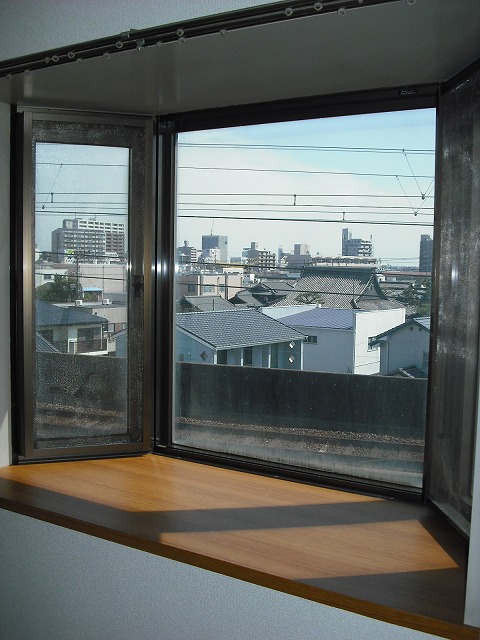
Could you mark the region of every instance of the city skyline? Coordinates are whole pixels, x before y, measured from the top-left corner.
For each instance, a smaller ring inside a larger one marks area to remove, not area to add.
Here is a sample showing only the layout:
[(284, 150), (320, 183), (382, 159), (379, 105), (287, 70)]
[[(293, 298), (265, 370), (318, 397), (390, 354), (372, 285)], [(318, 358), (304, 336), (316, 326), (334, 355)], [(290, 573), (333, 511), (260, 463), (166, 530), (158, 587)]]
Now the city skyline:
[[(374, 255), (381, 263), (418, 265), (421, 235), (433, 235), (435, 111), (431, 109), (418, 110), (320, 119), (183, 133), (178, 136), (177, 171), (178, 176), (176, 247), (188, 240), (192, 246), (201, 247), (201, 237), (209, 234), (229, 237), (229, 256), (237, 257), (255, 240), (260, 250), (291, 252), (294, 243), (309, 244), (311, 256), (337, 256), (341, 254), (341, 229), (348, 226), (354, 238), (373, 239)], [(67, 217), (125, 222), (128, 237), (128, 188), (129, 150), (125, 148), (97, 147), (85, 145), (36, 144), (36, 204), (35, 244), (38, 252), (51, 250), (51, 233)]]
[(433, 232), (435, 113), (433, 109), (406, 111), (259, 125), (185, 133), (178, 138), (177, 247), (186, 239), (194, 246), (200, 246), (200, 237), (210, 232), (229, 236), (230, 256), (240, 256), (243, 248), (255, 240), (261, 249), (277, 252), (280, 245), (284, 250), (295, 243), (310, 244), (311, 255), (336, 256), (341, 253), (341, 228), (349, 226), (353, 237), (372, 238), (376, 255), (381, 261), (418, 265), (420, 235)]

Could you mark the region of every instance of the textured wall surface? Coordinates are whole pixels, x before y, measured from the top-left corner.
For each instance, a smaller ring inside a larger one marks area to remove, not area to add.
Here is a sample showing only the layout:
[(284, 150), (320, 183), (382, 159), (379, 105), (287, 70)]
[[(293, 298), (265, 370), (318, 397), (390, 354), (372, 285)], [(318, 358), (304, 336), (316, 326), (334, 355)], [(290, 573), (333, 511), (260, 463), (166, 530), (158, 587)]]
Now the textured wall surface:
[(432, 640), (434, 636), (398, 627), (280, 593), (122, 546), (5, 511), (0, 510), (0, 637), (10, 640), (151, 640)]

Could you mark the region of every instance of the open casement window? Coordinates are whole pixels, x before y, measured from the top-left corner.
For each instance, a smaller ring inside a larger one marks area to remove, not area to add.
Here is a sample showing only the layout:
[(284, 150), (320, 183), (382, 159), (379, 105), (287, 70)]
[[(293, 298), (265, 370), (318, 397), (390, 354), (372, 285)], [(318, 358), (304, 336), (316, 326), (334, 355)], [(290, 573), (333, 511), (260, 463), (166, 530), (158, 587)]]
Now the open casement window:
[(468, 534), (471, 521), (473, 465), (477, 401), (479, 347), (480, 265), (479, 255), (480, 201), (480, 109), (478, 97), (480, 89), (480, 71), (454, 80), (439, 93), (439, 139), (443, 148), (438, 157), (438, 213), (436, 225), (437, 249), (436, 261), (437, 279), (437, 300), (435, 305), (434, 328), (437, 338), (437, 347), (432, 362), (432, 378), (430, 400), (430, 413), (426, 467), (426, 496), (462, 530)]
[(140, 451), (148, 449), (149, 439), (146, 427), (150, 424), (148, 383), (150, 362), (145, 354), (152, 326), (149, 320), (151, 269), (145, 266), (151, 258), (151, 251), (144, 238), (151, 239), (151, 208), (152, 134), (151, 121), (141, 118), (114, 118), (26, 110), (19, 114), (18, 140), (22, 140), (23, 190), (18, 196), (17, 249), (23, 270), (17, 277), (18, 305), (18, 341), (23, 355), (17, 364), (23, 389), (18, 411), (21, 428), (19, 447), (20, 459), (50, 458)]

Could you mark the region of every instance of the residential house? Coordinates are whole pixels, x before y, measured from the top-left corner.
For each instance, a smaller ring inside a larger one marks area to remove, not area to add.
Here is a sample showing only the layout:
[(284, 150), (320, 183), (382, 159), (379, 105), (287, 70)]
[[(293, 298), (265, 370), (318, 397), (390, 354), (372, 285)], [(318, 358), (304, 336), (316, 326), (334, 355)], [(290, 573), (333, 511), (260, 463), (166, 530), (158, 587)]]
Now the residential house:
[(193, 362), (209, 364), (218, 364), (301, 370), (303, 365), (303, 348), (304, 334), (258, 312), (250, 309), (236, 309), (223, 311), (207, 311), (199, 313), (182, 313), (176, 315), (176, 360), (182, 362)]
[(227, 300), (243, 287), (243, 272), (230, 272), (226, 270), (221, 271), (193, 273), (182, 273), (177, 281), (176, 292), (177, 300), (184, 296), (217, 295)]
[[(283, 316), (279, 321), (307, 335), (304, 351), (304, 370), (338, 373), (350, 373), (368, 375), (379, 373), (380, 368), (379, 355), (377, 350), (371, 348), (369, 340), (376, 332), (379, 327), (391, 327), (404, 321), (405, 313), (403, 308), (384, 310), (365, 311), (356, 309), (332, 309), (319, 307)], [(262, 311), (268, 315), (271, 309), (267, 308)]]
[(36, 301), (36, 320), (37, 332), (59, 351), (63, 353), (83, 353), (81, 354), (107, 352), (106, 339), (103, 335), (109, 321), (105, 318), (94, 314), (75, 306), (61, 307), (41, 301)]
[(427, 377), (429, 365), (430, 331), (430, 317), (419, 317), (409, 319), (405, 322), (379, 334), (370, 341), (370, 347), (380, 349), (380, 375), (386, 375), (394, 374), (417, 377)]

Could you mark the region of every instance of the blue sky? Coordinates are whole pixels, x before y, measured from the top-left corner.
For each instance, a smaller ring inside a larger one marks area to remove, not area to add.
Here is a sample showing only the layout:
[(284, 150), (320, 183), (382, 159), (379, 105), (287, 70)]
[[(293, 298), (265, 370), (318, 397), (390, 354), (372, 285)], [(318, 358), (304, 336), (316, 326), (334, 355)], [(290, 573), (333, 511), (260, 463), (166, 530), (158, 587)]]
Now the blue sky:
[[(242, 249), (255, 240), (260, 246), (276, 253), (280, 246), (288, 253), (296, 242), (308, 244), (312, 255), (335, 256), (341, 254), (341, 230), (347, 226), (355, 237), (372, 238), (376, 257), (385, 263), (418, 264), (420, 234), (433, 234), (435, 109), (420, 110), (352, 116), (211, 130), (180, 134), (178, 152), (177, 247), (187, 240), (193, 246), (201, 247), (201, 235), (211, 233), (229, 236), (229, 256), (240, 256)], [(75, 145), (38, 144), (36, 182), (36, 244), (39, 251), (51, 249), (51, 231), (60, 226), (64, 217), (97, 215), (98, 220), (126, 222), (128, 181), (128, 149)], [(396, 222), (403, 225), (382, 224)]]
[[(341, 251), (341, 229), (345, 226), (351, 230), (354, 237), (372, 238), (376, 256), (384, 261), (418, 265), (419, 240), (422, 233), (432, 234), (434, 173), (435, 110), (422, 110), (353, 116), (186, 133), (179, 136), (178, 216), (204, 216), (204, 219), (178, 217), (177, 245), (187, 240), (194, 246), (201, 246), (201, 235), (211, 233), (229, 236), (229, 255), (240, 255), (241, 249), (256, 240), (260, 247), (276, 252), (281, 245), (285, 251), (291, 251), (294, 243), (307, 243), (313, 255), (339, 255)], [(401, 226), (366, 223), (403, 222)], [(248, 217), (265, 217), (265, 221), (240, 219)], [(225, 220), (225, 216), (237, 216), (238, 220)], [(308, 149), (293, 149), (301, 146), (316, 147)]]

